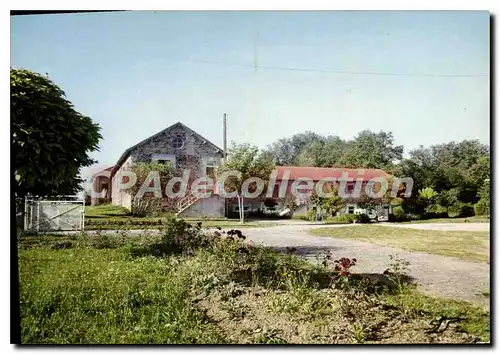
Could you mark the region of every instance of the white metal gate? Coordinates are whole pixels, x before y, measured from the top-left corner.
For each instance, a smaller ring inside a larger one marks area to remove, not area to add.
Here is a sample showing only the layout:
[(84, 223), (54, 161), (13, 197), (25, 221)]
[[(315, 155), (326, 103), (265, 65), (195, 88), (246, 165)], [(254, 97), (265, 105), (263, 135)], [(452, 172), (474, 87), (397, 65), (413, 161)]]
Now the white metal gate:
[(65, 230), (84, 230), (84, 212), (85, 204), (84, 200), (73, 196), (65, 196), (52, 199), (44, 199), (26, 198), (25, 203), (24, 230), (32, 232), (62, 231)]

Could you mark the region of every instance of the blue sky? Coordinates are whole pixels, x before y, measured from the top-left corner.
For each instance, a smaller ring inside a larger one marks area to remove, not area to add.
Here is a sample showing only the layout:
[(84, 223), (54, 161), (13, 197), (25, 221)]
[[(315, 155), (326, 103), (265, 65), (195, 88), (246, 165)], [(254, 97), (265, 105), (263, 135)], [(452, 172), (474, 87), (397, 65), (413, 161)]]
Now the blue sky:
[[(294, 12), (170, 12), (155, 11), (89, 14), (20, 16), (11, 19), (11, 66), (48, 74), (66, 93), (77, 109), (101, 125), (103, 137), (100, 151), (93, 154), (100, 166), (114, 164), (125, 149), (180, 120), (217, 145), (222, 146), (222, 113), (228, 113), (228, 141), (251, 142), (262, 148), (280, 138), (307, 130), (350, 139), (363, 129), (393, 131), (396, 144), (403, 144), (406, 150), (454, 140), (477, 139), (489, 144), (489, 12), (356, 12), (350, 11)], [(274, 70), (268, 67), (309, 69), (314, 71)], [(476, 75), (465, 77), (444, 75)], [(377, 75), (372, 73), (401, 75)]]

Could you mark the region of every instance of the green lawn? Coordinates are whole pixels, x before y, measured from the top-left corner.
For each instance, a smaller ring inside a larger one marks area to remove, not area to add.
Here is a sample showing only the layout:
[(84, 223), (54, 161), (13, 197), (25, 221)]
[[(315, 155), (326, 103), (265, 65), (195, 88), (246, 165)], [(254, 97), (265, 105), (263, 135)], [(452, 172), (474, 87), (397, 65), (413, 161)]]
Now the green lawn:
[(489, 217), (477, 216), (472, 216), (474, 217), (454, 218), (440, 218), (424, 220), (418, 220), (401, 222), (404, 223), (462, 223), (466, 222), (475, 223), (490, 223), (490, 219)]
[(216, 332), (212, 324), (204, 322), (202, 314), (194, 308), (193, 304), (185, 300), (189, 294), (188, 279), (171, 272), (172, 266), (169, 259), (164, 259), (151, 257), (134, 260), (122, 249), (82, 249), (56, 250), (44, 248), (35, 248), (20, 252), (21, 305), (22, 339), (25, 343), (211, 343), (223, 340)]
[(373, 225), (359, 225), (354, 227), (332, 228), (324, 228), (311, 230), (312, 234), (322, 236), (347, 239), (352, 239), (370, 242), (380, 245), (436, 254), (455, 257), (468, 260), (486, 262), (489, 260), (490, 245), (490, 232), (443, 231), (420, 230)]
[(103, 204), (105, 205), (93, 206), (85, 206), (85, 216), (88, 218), (100, 218), (121, 217), (127, 216), (130, 214), (129, 210), (123, 207), (109, 204)]
[[(489, 340), (489, 311), (465, 302), (439, 299), (424, 295), (411, 286), (405, 286), (396, 292), (382, 289), (377, 291), (352, 277), (347, 283), (328, 283), (333, 271), (310, 263), (294, 255), (287, 255), (229, 240), (198, 248), (195, 254), (154, 256), (143, 251), (160, 240), (156, 236), (129, 238), (117, 236), (21, 236), (19, 248), (19, 264), (22, 343), (139, 344), (186, 343), (269, 343), (466, 343)], [(443, 332), (428, 333), (432, 320), (443, 316), (464, 318), (461, 322)]]
[[(130, 216), (130, 212), (124, 207), (106, 204), (98, 206), (87, 206), (85, 209), (85, 230), (110, 230), (126, 228), (129, 229), (155, 229), (169, 221), (170, 215), (151, 217), (136, 217)], [(182, 218), (190, 223), (195, 224), (201, 221), (204, 227), (238, 228), (259, 227), (269, 227), (277, 224), (272, 222), (260, 223), (256, 220), (252, 219), (245, 220), (244, 224), (239, 223), (237, 219), (217, 218)]]
[[(129, 218), (120, 219), (104, 220), (96, 222), (87, 220), (85, 224), (85, 230), (115, 230), (126, 229), (130, 230), (141, 229), (158, 229), (169, 220), (166, 218), (133, 218), (129, 217)], [(210, 228), (214, 228), (218, 227), (223, 228), (237, 228), (270, 227), (278, 225), (279, 224), (271, 222), (261, 223), (254, 221), (247, 221), (243, 224), (234, 220), (195, 220), (185, 219), (189, 224), (194, 224), (201, 222), (203, 227)]]

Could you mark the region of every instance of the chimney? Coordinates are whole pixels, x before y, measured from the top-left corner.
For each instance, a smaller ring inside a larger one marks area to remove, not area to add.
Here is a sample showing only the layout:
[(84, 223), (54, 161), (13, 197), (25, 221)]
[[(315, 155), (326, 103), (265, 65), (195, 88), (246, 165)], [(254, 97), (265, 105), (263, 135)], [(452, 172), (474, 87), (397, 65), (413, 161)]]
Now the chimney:
[(227, 158), (227, 128), (226, 113), (224, 113), (223, 118), (223, 159), (224, 163), (226, 162)]

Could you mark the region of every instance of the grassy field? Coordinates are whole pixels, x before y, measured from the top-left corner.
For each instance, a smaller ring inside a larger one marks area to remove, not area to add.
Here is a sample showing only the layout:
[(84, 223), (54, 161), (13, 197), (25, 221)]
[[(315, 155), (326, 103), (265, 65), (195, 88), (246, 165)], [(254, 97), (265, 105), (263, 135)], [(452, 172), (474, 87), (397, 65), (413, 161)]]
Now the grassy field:
[(475, 223), (490, 223), (490, 219), (489, 217), (477, 216), (472, 216), (474, 217), (452, 218), (440, 218), (423, 220), (405, 221), (400, 223), (462, 223), (466, 222)]
[[(106, 204), (98, 206), (87, 206), (85, 209), (85, 230), (103, 230), (126, 229), (155, 229), (168, 222), (172, 215), (161, 215), (154, 217), (135, 217), (131, 216), (129, 211), (124, 207)], [(269, 227), (277, 224), (272, 222), (261, 223), (253, 219), (247, 219), (243, 225), (238, 220), (222, 218), (183, 218), (191, 224), (195, 224), (201, 221), (205, 227), (238, 228), (259, 227)]]
[[(159, 236), (145, 235), (138, 237), (108, 236), (22, 236), (19, 245), (19, 261), (22, 338), (23, 343), (269, 343), (468, 343), (489, 340), (489, 311), (464, 302), (437, 299), (421, 294), (416, 288), (401, 281), (402, 277), (381, 275), (378, 281), (370, 281), (354, 273), (341, 277), (332, 268), (312, 264), (293, 254), (279, 254), (268, 249), (245, 244), (232, 236), (200, 236), (197, 230), (176, 223)], [(437, 319), (451, 323), (438, 329), (434, 324)]]
[[(88, 221), (87, 219), (85, 226), (85, 230), (121, 230), (119, 229), (128, 230), (153, 229), (157, 229), (168, 222), (168, 218), (128, 218), (121, 220), (109, 220), (98, 222)], [(270, 222), (262, 223), (250, 220), (246, 220), (244, 224), (233, 220), (200, 220), (184, 219), (191, 224), (195, 224), (202, 221), (203, 226), (209, 228), (214, 228), (218, 227), (223, 228), (237, 228), (270, 227), (277, 225), (277, 223)]]
[(129, 216), (130, 214), (129, 210), (123, 207), (115, 205), (107, 204), (96, 206), (85, 206), (85, 216), (89, 218), (103, 218), (118, 217), (122, 217)]
[(310, 230), (314, 235), (325, 236), (336, 238), (352, 239), (370, 242), (380, 245), (436, 254), (455, 257), (468, 260), (486, 262), (489, 260), (490, 240), (489, 232), (444, 231), (421, 230), (372, 225), (359, 225), (355, 227), (343, 228), (325, 228)]

